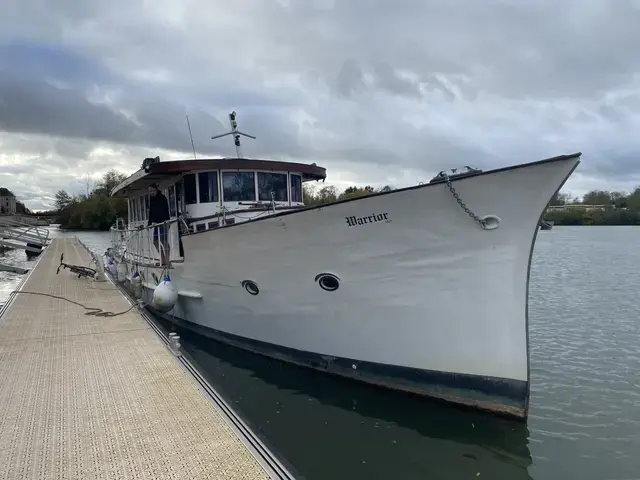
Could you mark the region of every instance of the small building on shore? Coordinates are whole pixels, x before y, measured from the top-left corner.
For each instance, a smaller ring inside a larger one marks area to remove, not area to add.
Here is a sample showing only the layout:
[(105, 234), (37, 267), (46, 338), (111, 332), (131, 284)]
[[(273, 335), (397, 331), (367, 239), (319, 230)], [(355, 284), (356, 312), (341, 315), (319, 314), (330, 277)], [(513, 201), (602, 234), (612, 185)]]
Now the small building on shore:
[(11, 191), (4, 187), (0, 187), (0, 215), (15, 215), (17, 212), (17, 204), (15, 195)]

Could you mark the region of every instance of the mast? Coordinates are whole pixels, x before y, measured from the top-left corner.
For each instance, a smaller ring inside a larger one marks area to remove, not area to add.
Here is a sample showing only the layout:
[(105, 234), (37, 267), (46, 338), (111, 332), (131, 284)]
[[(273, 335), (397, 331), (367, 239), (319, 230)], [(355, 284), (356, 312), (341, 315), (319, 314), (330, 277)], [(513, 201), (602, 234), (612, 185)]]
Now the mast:
[(236, 112), (232, 111), (229, 115), (231, 130), (229, 132), (211, 137), (211, 139), (217, 139), (229, 135), (233, 135), (238, 159), (242, 159), (242, 152), (241, 147), (240, 136), (244, 136), (252, 139), (256, 139), (256, 137), (242, 132), (237, 129)]
[(197, 159), (196, 154), (195, 146), (194, 143), (192, 133), (188, 116), (188, 114), (187, 113), (186, 118), (187, 124), (193, 151), (194, 156), (194, 160)]

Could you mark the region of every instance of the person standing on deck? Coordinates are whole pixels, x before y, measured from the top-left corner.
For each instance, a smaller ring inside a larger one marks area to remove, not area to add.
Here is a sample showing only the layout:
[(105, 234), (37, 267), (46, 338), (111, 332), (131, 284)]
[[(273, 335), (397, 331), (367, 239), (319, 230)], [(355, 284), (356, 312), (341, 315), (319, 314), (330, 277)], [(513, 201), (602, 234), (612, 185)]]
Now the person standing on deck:
[[(168, 199), (160, 192), (157, 184), (151, 184), (149, 187), (150, 200), (149, 198), (148, 226), (155, 224), (163, 224), (156, 226), (153, 230), (153, 239), (155, 248), (160, 252), (161, 258), (161, 265), (168, 265), (170, 256), (170, 247), (168, 243), (167, 232), (167, 226), (162, 223), (171, 219), (170, 218)], [(162, 248), (159, 247), (161, 242)]]

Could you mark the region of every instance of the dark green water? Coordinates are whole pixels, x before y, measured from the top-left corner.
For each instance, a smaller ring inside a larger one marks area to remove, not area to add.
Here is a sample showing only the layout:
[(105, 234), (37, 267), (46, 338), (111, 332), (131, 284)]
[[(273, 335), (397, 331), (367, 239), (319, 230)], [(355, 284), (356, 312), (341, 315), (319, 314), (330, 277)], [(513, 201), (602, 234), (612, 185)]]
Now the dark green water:
[[(373, 479), (502, 479), (506, 480), (535, 479), (627, 480), (640, 478), (640, 302), (636, 293), (640, 283), (640, 227), (559, 227), (539, 234), (534, 257), (530, 303), (530, 328), (532, 381), (531, 416), (526, 424), (495, 418), (352, 382), (254, 355), (177, 328), (187, 355), (269, 446), (286, 460), (300, 477), (310, 480)], [(90, 247), (102, 252), (108, 245), (108, 237), (100, 234), (80, 235)], [(18, 281), (9, 275), (0, 281), (0, 295)], [(165, 330), (173, 328), (169, 323), (159, 322)]]

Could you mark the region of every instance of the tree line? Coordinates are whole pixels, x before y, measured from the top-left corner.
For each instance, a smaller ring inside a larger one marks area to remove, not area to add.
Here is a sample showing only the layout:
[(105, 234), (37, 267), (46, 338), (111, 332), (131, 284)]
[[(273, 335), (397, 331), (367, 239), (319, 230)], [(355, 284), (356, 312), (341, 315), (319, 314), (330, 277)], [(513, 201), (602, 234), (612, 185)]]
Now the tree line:
[(382, 192), (388, 192), (393, 190), (392, 186), (387, 186), (377, 189), (368, 185), (363, 187), (351, 186), (347, 188), (342, 192), (339, 192), (335, 186), (325, 186), (318, 189), (314, 185), (306, 184), (303, 187), (303, 198), (305, 205), (317, 205), (324, 204), (346, 199), (359, 197)]
[(631, 193), (617, 191), (593, 190), (587, 193), (581, 198), (572, 198), (566, 194), (556, 194), (549, 205), (565, 207), (561, 209), (548, 209), (545, 215), (546, 220), (554, 221), (558, 225), (640, 225), (640, 187), (636, 187)]
[(55, 201), (57, 220), (61, 228), (77, 230), (108, 230), (115, 222), (116, 218), (120, 217), (127, 218), (128, 213), (126, 199), (110, 197), (112, 189), (126, 179), (126, 175), (114, 170), (105, 173), (102, 179), (94, 184), (88, 178), (85, 182), (85, 193), (73, 196), (64, 190), (59, 190), (55, 195)]

